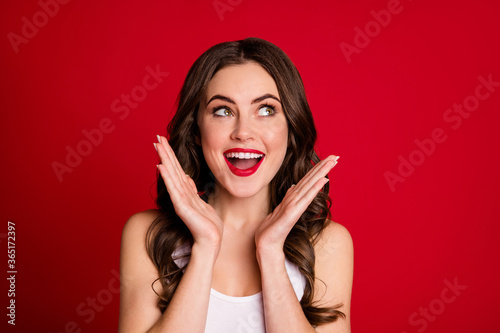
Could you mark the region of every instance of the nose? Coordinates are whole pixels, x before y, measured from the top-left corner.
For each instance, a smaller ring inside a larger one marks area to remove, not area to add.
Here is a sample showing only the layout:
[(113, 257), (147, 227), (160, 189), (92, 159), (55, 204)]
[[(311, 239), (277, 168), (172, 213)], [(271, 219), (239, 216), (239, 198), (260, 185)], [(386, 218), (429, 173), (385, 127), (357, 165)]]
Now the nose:
[(253, 124), (251, 119), (247, 119), (244, 117), (239, 117), (235, 123), (235, 126), (233, 131), (231, 135), (231, 139), (241, 141), (254, 140), (255, 138), (255, 124)]

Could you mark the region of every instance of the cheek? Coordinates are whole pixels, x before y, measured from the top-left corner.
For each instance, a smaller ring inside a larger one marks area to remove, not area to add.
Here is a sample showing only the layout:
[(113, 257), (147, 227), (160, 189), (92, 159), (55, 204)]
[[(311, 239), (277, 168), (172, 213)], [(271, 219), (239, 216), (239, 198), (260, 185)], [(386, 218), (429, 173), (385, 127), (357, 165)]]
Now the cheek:
[(199, 123), (199, 127), (201, 142), (202, 147), (209, 147), (213, 146), (219, 142), (220, 142), (221, 137), (221, 133), (220, 129), (215, 126), (211, 123), (207, 121), (202, 121), (200, 122)]
[(200, 134), (202, 150), (207, 163), (211, 169), (221, 167), (221, 160), (219, 155), (220, 151), (224, 146), (227, 139), (228, 134), (223, 127), (208, 123), (200, 123)]
[(263, 131), (263, 139), (266, 143), (268, 147), (272, 147), (275, 150), (284, 150), (285, 154), (288, 143), (287, 141), (288, 139), (288, 127), (286, 122), (283, 123), (273, 124), (273, 126), (270, 126), (267, 130)]
[(215, 150), (220, 147), (221, 140), (219, 136), (218, 136), (215, 131), (213, 134), (205, 135), (201, 134), (201, 144), (204, 155), (206, 160), (211, 159), (215, 153)]

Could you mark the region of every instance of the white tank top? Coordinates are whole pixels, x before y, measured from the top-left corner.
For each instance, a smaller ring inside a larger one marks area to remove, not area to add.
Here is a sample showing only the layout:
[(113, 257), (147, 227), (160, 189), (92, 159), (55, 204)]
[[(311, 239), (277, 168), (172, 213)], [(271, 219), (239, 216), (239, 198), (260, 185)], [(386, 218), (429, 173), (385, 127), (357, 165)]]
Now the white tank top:
[[(250, 296), (238, 297), (228, 296), (217, 291), (211, 288), (207, 319), (205, 333), (266, 333), (263, 310), (263, 303), (262, 292)], [(306, 281), (304, 276), (298, 270), (297, 266), (285, 259), (285, 266), (293, 288), (298, 299), (300, 301), (303, 295)], [(186, 260), (182, 260), (176, 259), (176, 263), (180, 268), (185, 264)], [(173, 257), (178, 253), (188, 250), (184, 248), (183, 250), (174, 252)]]

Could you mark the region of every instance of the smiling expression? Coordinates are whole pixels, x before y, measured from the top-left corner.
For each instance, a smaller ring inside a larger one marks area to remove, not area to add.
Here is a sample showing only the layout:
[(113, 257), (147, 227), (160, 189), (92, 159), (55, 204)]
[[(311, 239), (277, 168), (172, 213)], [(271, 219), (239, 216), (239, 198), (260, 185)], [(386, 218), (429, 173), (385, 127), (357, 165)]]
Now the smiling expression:
[(200, 131), (200, 141), (206, 162), (219, 184), (234, 196), (239, 197), (249, 197), (267, 189), (269, 184), (281, 166), (287, 150), (288, 127), (286, 118), (283, 111), (277, 87), (272, 77), (258, 63), (249, 62), (244, 64), (227, 66), (217, 72), (209, 83), (204, 97), (201, 102), (198, 117), (198, 124)]

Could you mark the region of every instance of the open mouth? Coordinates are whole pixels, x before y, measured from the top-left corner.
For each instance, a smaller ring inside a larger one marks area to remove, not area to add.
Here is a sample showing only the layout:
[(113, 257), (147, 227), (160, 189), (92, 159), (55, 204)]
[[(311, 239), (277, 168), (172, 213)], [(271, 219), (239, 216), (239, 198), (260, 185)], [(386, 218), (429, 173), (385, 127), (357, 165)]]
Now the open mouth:
[(253, 167), (259, 163), (262, 158), (263, 158), (264, 154), (248, 153), (249, 152), (242, 153), (244, 152), (231, 152), (225, 154), (226, 159), (235, 167), (241, 170), (245, 170)]
[(233, 174), (244, 177), (249, 176), (256, 172), (264, 158), (265, 154), (257, 150), (236, 148), (224, 152), (224, 156), (229, 168)]

